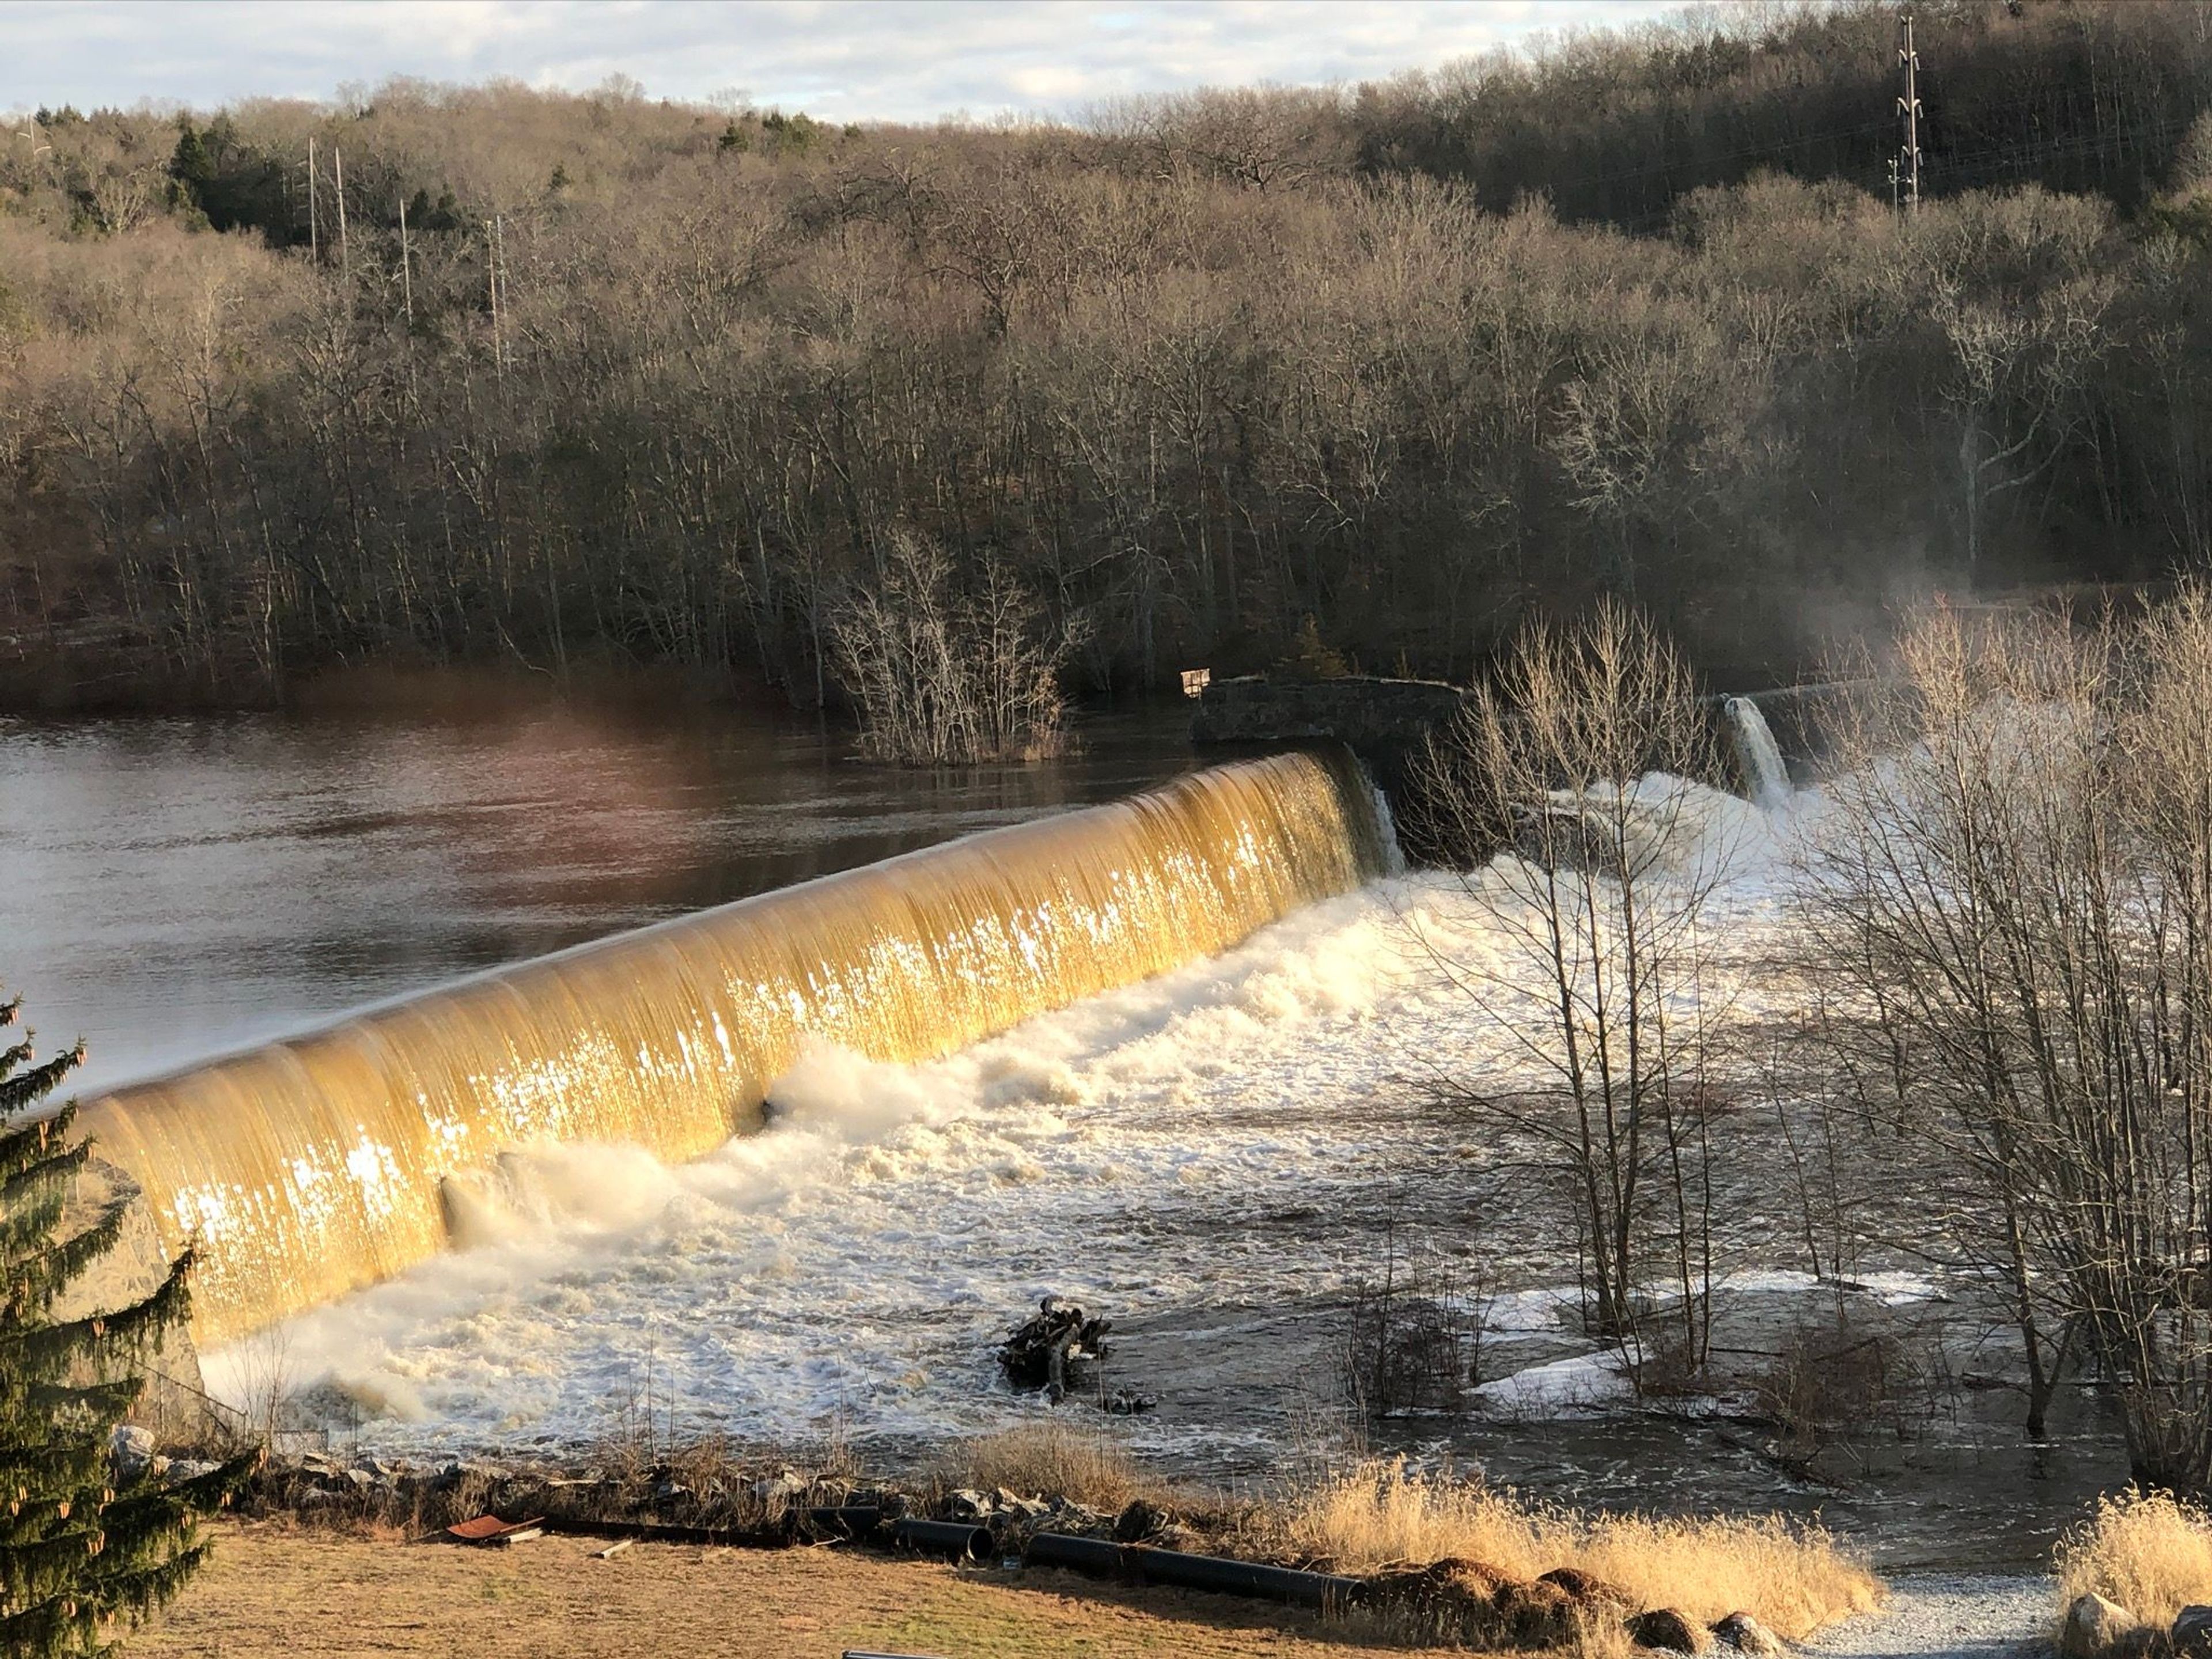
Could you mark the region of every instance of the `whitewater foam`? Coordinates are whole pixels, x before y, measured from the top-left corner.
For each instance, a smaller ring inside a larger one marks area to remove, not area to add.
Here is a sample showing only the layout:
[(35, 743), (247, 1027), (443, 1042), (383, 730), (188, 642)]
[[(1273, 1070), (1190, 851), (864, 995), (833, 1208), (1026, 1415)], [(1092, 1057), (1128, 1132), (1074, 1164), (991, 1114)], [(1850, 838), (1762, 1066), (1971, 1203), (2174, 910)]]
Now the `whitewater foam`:
[[(770, 1090), (768, 1127), (673, 1169), (631, 1147), (546, 1145), (514, 1150), (465, 1195), (465, 1248), (208, 1357), (210, 1386), (233, 1399), (325, 1381), (374, 1420), (364, 1437), (392, 1451), (590, 1441), (645, 1396), (677, 1430), (786, 1441), (836, 1429), (853, 1439), (923, 1443), (1004, 1425), (1043, 1408), (1005, 1389), (991, 1356), (1008, 1322), (1047, 1293), (1076, 1297), (1120, 1321), (1142, 1364), (1218, 1351), (1225, 1328), (1264, 1348), (1281, 1322), (1336, 1304), (1371, 1263), (1377, 1218), (1404, 1200), (1448, 1204), (1485, 1174), (1516, 1178), (1425, 1104), (1419, 1081), (1441, 1069), (1503, 1078), (1523, 1059), (1437, 975), (1430, 948), (1492, 953), (1504, 948), (1454, 877), (1389, 878), (1278, 921), (1227, 954), (1069, 1006), (936, 1062), (887, 1066), (813, 1042)], [(1224, 1411), (1177, 1409), (1139, 1422), (1139, 1443), (1255, 1456), (1269, 1430)], [(1725, 926), (1749, 944), (1768, 923), (1770, 850), (1735, 854)], [(1750, 825), (1716, 801), (1703, 833), (1747, 839)], [(1755, 978), (1720, 988), (1741, 1006), (1759, 1006)], [(1555, 1316), (1556, 1291), (1528, 1298), (1528, 1324)]]

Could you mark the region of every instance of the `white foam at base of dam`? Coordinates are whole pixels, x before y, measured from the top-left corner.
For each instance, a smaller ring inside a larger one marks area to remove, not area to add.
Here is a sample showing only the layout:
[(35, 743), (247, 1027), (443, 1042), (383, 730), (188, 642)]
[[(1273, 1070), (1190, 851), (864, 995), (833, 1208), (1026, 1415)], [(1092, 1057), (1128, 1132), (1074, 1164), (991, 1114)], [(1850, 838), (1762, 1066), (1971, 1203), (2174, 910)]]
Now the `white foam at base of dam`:
[[(1515, 1064), (1510, 1049), (1431, 974), (1406, 922), (1468, 952), (1498, 949), (1455, 880), (1431, 875), (1387, 879), (1288, 916), (1223, 955), (1069, 1006), (939, 1060), (892, 1066), (816, 1045), (776, 1084), (770, 1126), (684, 1166), (665, 1167), (635, 1148), (568, 1146), (513, 1153), (470, 1213), (477, 1243), (207, 1358), (216, 1392), (239, 1399), (329, 1377), (368, 1414), (362, 1440), (393, 1452), (586, 1442), (608, 1433), (642, 1395), (679, 1430), (775, 1442), (823, 1436), (936, 1441), (1008, 1425), (1046, 1409), (1002, 1388), (991, 1355), (1008, 1322), (1047, 1293), (1077, 1297), (1128, 1325), (1178, 1322), (1198, 1341), (1207, 1312), (1328, 1297), (1373, 1265), (1370, 1238), (1350, 1221), (1395, 1182), (1480, 1161), (1482, 1151), (1420, 1105), (1417, 1084), (1431, 1063), (1497, 1076)], [(1772, 924), (1773, 829), (1746, 804), (1717, 795), (1692, 817), (1738, 854), (1714, 921), (1753, 955)], [(1248, 1423), (1137, 1419), (1139, 1442), (1199, 1449), (1237, 1447), (1257, 1432)], [(1783, 991), (1725, 965), (1712, 989), (1746, 1014)]]

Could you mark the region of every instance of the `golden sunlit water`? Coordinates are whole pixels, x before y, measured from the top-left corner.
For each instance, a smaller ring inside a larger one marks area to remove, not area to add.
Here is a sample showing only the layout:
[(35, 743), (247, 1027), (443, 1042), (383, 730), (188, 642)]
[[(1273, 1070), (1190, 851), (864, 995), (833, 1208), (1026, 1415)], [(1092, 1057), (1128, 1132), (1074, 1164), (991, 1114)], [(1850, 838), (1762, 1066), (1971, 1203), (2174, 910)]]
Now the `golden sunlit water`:
[(985, 833), (509, 967), (374, 1009), (325, 1029), (88, 1100), (82, 1127), (145, 1187), (167, 1248), (198, 1247), (194, 1330), (203, 1344), (216, 1344), (399, 1272), (445, 1246), (452, 1218), (501, 1152), (535, 1142), (633, 1142), (672, 1162), (697, 1157), (759, 1122), (763, 1095), (811, 1035), (885, 1062), (937, 1056), (1042, 1012), (1220, 951), (1298, 907), (1353, 888), (1380, 868), (1382, 843), (1371, 796), (1356, 772), (1301, 754), (1215, 767), (1121, 802)]

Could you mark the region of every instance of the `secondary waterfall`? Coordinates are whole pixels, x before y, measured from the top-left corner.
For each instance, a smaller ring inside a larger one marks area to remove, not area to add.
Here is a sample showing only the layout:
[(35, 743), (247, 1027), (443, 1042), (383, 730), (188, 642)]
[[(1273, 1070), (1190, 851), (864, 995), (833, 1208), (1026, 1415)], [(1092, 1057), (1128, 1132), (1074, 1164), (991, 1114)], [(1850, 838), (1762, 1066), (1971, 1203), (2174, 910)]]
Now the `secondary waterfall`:
[(1729, 723), (1734, 744), (1752, 800), (1764, 810), (1771, 810), (1789, 799), (1792, 787), (1784, 757), (1760, 708), (1751, 697), (1737, 696), (1727, 699), (1723, 708)]
[(1369, 787), (1352, 764), (1296, 753), (1209, 769), (1122, 802), (988, 832), (490, 972), (380, 1006), (303, 1035), (86, 1101), (81, 1126), (145, 1188), (167, 1249), (197, 1247), (194, 1334), (216, 1344), (398, 1273), (445, 1246), (447, 1201), (512, 1147), (543, 1141), (636, 1142), (667, 1162), (691, 1158), (759, 1122), (763, 1095), (812, 1035), (887, 1062), (934, 1057), (1041, 1012), (1221, 951), (1297, 908), (1354, 888), (1384, 868), (1386, 840)]

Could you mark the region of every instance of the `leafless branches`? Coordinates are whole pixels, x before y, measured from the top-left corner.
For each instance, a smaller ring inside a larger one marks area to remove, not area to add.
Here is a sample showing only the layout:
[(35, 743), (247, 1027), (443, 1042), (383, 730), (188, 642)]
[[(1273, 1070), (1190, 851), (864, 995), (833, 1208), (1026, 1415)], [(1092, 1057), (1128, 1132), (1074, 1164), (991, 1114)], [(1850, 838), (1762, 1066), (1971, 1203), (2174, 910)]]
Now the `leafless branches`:
[(912, 764), (966, 764), (985, 760), (1036, 759), (1056, 751), (1063, 738), (1065, 706), (1059, 679), (1082, 634), (1075, 623), (1051, 631), (1037, 603), (999, 562), (987, 562), (978, 582), (963, 588), (940, 547), (902, 527), (889, 532), (876, 580), (855, 586), (831, 613), (830, 640), (839, 674), (859, 713), (862, 750), (876, 758)]
[[(1711, 1133), (1717, 1084), (1710, 1066), (1714, 1010), (1700, 994), (1710, 957), (1702, 922), (1727, 858), (1726, 831), (1709, 813), (1718, 764), (1713, 727), (1681, 659), (1637, 615), (1606, 606), (1570, 629), (1530, 629), (1455, 731), (1427, 753), (1420, 791), (1442, 845), (1510, 850), (1462, 878), (1480, 928), (1469, 938), (1415, 927), (1417, 941), (1486, 1028), (1510, 1035), (1522, 1063), (1513, 1076), (1440, 1078), (1440, 1095), (1475, 1118), (1532, 1139), (1563, 1188), (1583, 1259), (1590, 1320), (1638, 1367), (1666, 1340), (1692, 1371), (1702, 1365), (1711, 1291)], [(1663, 1332), (1645, 1306), (1652, 1285), (1671, 1284), (1680, 1300)]]
[(2093, 1359), (2120, 1384), (2134, 1470), (2144, 1480), (2201, 1490), (2212, 1474), (2212, 607), (2193, 589), (2138, 623), (2075, 627), (2059, 618), (1976, 619), (1941, 609), (1915, 621), (1898, 647), (1904, 690), (1849, 721), (1832, 817), (1811, 854), (1803, 934), (1815, 970), (1850, 994), (1832, 1024), (1869, 1112), (1887, 1120), (1933, 1171), (1927, 1221), (2001, 1288), (2027, 1353), (2030, 1431), (2037, 1433), (2069, 1351)]

